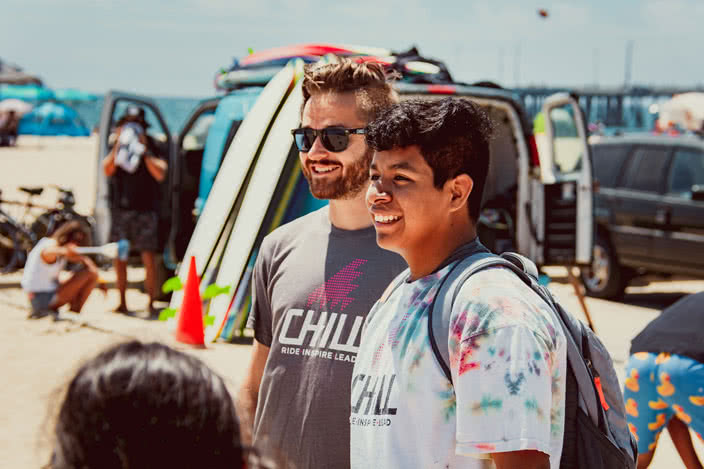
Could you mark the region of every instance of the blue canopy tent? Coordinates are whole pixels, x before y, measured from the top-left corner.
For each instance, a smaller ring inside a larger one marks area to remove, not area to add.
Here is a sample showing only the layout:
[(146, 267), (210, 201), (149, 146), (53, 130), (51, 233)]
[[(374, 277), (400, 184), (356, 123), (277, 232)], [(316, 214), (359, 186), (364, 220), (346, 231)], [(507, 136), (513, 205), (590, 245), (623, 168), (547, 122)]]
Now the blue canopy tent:
[(78, 115), (75, 110), (64, 104), (56, 102), (46, 102), (36, 107), (30, 112), (23, 117), (20, 121), (18, 130), (19, 134), (31, 135), (54, 136), (60, 135), (71, 136), (86, 136), (90, 135), (90, 131), (85, 125)]
[(52, 99), (55, 97), (54, 93), (51, 89), (34, 85), (13, 85), (0, 85), (0, 99), (20, 99), (30, 101), (38, 101)]
[(60, 101), (96, 101), (99, 97), (98, 95), (80, 90), (72, 88), (66, 88), (62, 89), (58, 89), (54, 90), (55, 98)]

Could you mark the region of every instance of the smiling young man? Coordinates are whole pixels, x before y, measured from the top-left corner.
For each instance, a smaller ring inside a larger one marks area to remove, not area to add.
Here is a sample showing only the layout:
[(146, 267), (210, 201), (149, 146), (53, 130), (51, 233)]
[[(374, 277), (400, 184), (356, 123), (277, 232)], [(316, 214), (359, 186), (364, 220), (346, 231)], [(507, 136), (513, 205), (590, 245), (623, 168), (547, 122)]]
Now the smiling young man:
[(307, 68), (303, 84), (304, 101), (300, 128), (293, 131), (303, 173), (315, 198), (329, 199), (329, 206), (280, 227), (264, 239), (254, 269), (254, 298), (249, 325), (254, 329), (255, 337), (252, 359), (238, 399), (244, 427), (253, 428), (253, 445), (276, 457), (277, 467), (316, 468), (349, 468), (349, 398), (351, 375), (359, 344), (362, 324), (369, 310), (392, 279), (407, 266), (401, 257), (378, 247), (365, 202), (371, 156), (363, 135), (365, 126), (378, 112), (396, 102), (396, 96), (380, 64), (354, 62), (341, 59), (337, 63)]
[(491, 468), (558, 468), (563, 438), (566, 359), (565, 336), (548, 306), (510, 270), (490, 267), (467, 279), (459, 289), (448, 314), (447, 339), (438, 338), (437, 345), (449, 349), (451, 382), (447, 379), (432, 351), (427, 320), (442, 281), (459, 260), (486, 250), (477, 240), (475, 227), (489, 165), (490, 120), (477, 105), (457, 97), (438, 100), (411, 100), (391, 107), (368, 126), (366, 140), (376, 150), (371, 167), (367, 203), (381, 247), (400, 254), (410, 266), (391, 285), (367, 317), (352, 379), (351, 408), (351, 462), (353, 468)]

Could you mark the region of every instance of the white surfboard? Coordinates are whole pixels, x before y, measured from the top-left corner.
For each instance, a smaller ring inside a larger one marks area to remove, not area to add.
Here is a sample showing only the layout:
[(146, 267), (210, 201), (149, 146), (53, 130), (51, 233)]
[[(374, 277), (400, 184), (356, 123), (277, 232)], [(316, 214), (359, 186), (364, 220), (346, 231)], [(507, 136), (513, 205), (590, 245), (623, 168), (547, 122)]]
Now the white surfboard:
[(225, 250), (215, 284), (222, 286), (230, 285), (232, 293), (215, 297), (210, 304), (209, 314), (214, 316), (214, 321), (205, 328), (205, 341), (215, 340), (227, 315), (228, 308), (245, 269), (257, 236), (275, 192), (280, 176), (290, 152), (293, 141), (290, 131), (298, 125), (300, 120), (300, 110), (303, 100), (301, 88), (302, 79), (297, 85), (286, 101), (276, 118), (264, 144), (233, 228), (233, 234)]
[(269, 82), (284, 66), (277, 66), (249, 69), (236, 70), (227, 72), (217, 77), (216, 82), (217, 87), (224, 89), (233, 89), (239, 86), (247, 86), (265, 84)]
[[(212, 260), (219, 261), (212, 255), (218, 244), (218, 240), (226, 242), (230, 234), (225, 228), (236, 201), (244, 184), (251, 165), (256, 158), (272, 121), (280, 108), (282, 102), (289, 94), (294, 84), (295, 68), (293, 65), (284, 68), (269, 82), (240, 126), (225, 156), (197, 223), (178, 272), (182, 282), (187, 279), (190, 256), (195, 256), (199, 276), (204, 276)], [(179, 310), (183, 299), (183, 290), (173, 293), (170, 304), (171, 308)], [(202, 292), (209, 282), (204, 277), (201, 287)], [(175, 317), (168, 321), (175, 323)]]
[[(293, 155), (289, 154), (288, 161), (281, 174), (278, 185), (257, 236), (244, 273), (240, 281), (236, 285), (236, 289), (229, 292), (233, 298), (216, 338), (225, 341), (230, 341), (235, 334), (240, 335), (244, 326), (243, 322), (247, 319), (251, 304), (251, 282), (254, 265), (263, 237), (282, 225), (292, 203), (295, 203), (298, 183), (303, 177), (297, 155), (297, 149), (292, 147)], [(305, 211), (297, 215), (302, 216), (310, 211)], [(286, 166), (290, 166), (287, 170)]]

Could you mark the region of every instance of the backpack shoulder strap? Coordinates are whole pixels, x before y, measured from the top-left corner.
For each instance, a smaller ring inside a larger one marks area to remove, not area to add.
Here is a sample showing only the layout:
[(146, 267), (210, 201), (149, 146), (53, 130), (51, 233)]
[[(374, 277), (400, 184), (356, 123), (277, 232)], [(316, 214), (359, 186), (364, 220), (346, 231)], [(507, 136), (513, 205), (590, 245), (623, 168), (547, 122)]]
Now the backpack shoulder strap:
[[(575, 335), (581, 337), (583, 333), (572, 329), (580, 326), (561, 308), (547, 288), (539, 284), (537, 270), (533, 262), (516, 253), (505, 253), (500, 256), (492, 254), (481, 253), (460, 261), (444, 279), (430, 309), (428, 321), (430, 343), (435, 356), (447, 379), (452, 383), (450, 366), (448, 342), (451, 312), (456, 297), (460, 289), (467, 279), (478, 272), (490, 267), (501, 266), (510, 269), (547, 303), (560, 324), (566, 337), (567, 360), (576, 378), (580, 396), (589, 416), (597, 426), (599, 421), (600, 408), (592, 381), (593, 377), (583, 357), (582, 344), (575, 341)], [(442, 310), (437, 306), (438, 302), (442, 305)], [(466, 269), (459, 269), (462, 265)]]
[(437, 362), (447, 379), (452, 383), (448, 343), (451, 314), (455, 298), (460, 288), (473, 273), (487, 267), (491, 264), (501, 263), (505, 262), (501, 258), (490, 252), (481, 252), (471, 255), (456, 263), (442, 280), (430, 307), (428, 314), (428, 334), (430, 345)]

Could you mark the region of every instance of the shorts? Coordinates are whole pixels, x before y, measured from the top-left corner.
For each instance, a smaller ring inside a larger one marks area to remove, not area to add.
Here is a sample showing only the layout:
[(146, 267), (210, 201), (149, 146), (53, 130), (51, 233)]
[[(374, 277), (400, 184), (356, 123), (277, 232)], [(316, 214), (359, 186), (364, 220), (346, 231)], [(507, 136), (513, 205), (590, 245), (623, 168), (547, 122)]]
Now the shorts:
[(32, 309), (31, 317), (42, 317), (50, 313), (57, 313), (56, 309), (51, 309), (50, 305), (56, 297), (56, 291), (46, 291), (42, 292), (37, 292), (29, 293), (30, 301)]
[(158, 242), (158, 216), (156, 212), (147, 212), (118, 209), (112, 209), (112, 220), (110, 234), (110, 242), (115, 242), (126, 238), (130, 243), (130, 250), (142, 252), (147, 251), (155, 252), (159, 249)]
[(626, 407), (626, 415), (629, 429), (636, 439), (639, 454), (647, 453), (654, 450), (660, 433), (672, 417), (676, 416), (693, 430), (701, 440), (704, 433), (704, 364), (689, 358), (673, 354), (640, 352), (632, 354), (626, 366), (626, 377), (624, 385), (624, 396)]

